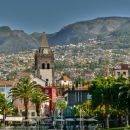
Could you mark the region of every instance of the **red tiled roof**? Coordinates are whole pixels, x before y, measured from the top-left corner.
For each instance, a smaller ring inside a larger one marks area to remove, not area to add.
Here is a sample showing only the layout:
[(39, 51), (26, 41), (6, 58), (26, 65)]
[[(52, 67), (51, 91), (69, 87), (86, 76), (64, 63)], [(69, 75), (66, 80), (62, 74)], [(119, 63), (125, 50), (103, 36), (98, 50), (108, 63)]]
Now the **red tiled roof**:
[(14, 85), (14, 81), (1, 80), (0, 81), (0, 86), (13, 86)]
[(121, 64), (121, 69), (124, 70), (128, 70), (128, 64)]
[(21, 72), (21, 74), (19, 74), (23, 77), (30, 77), (30, 73), (26, 72)]
[(66, 76), (61, 76), (63, 77), (59, 80), (70, 81), (72, 80), (70, 78)]
[(77, 90), (88, 90), (88, 86), (86, 85), (84, 86), (82, 86), (75, 89)]
[(116, 70), (128, 70), (129, 67), (128, 64), (120, 64), (118, 65), (117, 65), (113, 68)]

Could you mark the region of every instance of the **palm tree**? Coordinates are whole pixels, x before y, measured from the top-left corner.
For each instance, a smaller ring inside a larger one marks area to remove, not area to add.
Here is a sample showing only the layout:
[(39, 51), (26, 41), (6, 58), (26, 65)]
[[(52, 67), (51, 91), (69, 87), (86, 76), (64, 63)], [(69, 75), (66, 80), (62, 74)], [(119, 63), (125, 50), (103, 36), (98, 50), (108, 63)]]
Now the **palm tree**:
[(116, 91), (114, 87), (116, 84), (116, 79), (113, 77), (103, 78), (105, 77), (99, 77), (92, 81), (92, 83), (89, 88), (89, 91), (92, 96), (92, 103), (93, 107), (97, 108), (98, 106), (103, 107), (104, 105), (105, 109), (105, 125), (108, 129), (109, 127), (109, 119), (110, 115), (109, 111), (110, 107), (114, 103), (115, 99), (115, 95), (117, 95)]
[(40, 116), (40, 107), (42, 102), (45, 102), (50, 100), (48, 95), (42, 92), (42, 89), (41, 91), (38, 87), (34, 92), (33, 95), (32, 102), (35, 103), (36, 107), (36, 110), (37, 116)]
[(31, 82), (29, 78), (22, 78), (16, 87), (13, 87), (10, 91), (10, 96), (12, 96), (13, 100), (20, 99), (24, 101), (25, 113), (25, 119), (28, 119), (28, 106), (29, 102), (32, 98), (34, 92), (36, 88), (35, 85), (36, 87), (36, 83), (32, 82)]
[(10, 102), (6, 99), (4, 94), (0, 93), (0, 114), (4, 115), (3, 116), (3, 122), (5, 122), (5, 119), (8, 114), (12, 114), (13, 112), (13, 108), (14, 108), (11, 102)]

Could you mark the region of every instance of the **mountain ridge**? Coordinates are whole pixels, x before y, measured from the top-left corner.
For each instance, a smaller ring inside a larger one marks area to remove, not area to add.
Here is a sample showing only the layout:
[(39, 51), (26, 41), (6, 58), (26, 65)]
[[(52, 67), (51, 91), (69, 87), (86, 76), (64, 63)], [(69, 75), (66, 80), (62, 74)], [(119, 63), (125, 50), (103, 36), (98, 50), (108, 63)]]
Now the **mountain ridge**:
[[(68, 44), (73, 43), (84, 42), (91, 38), (95, 38), (99, 37), (103, 39), (108, 36), (111, 36), (112, 39), (119, 39), (119, 37), (129, 36), (130, 32), (130, 17), (121, 17), (113, 16), (111, 17), (103, 17), (90, 20), (76, 22), (65, 26), (60, 30), (57, 32), (51, 34), (47, 34), (48, 41), (51, 46), (59, 44), (60, 45)], [(23, 31), (25, 30), (12, 30), (10, 27), (6, 26), (2, 26), (4, 27), (0, 27), (0, 52), (15, 52), (13, 53), (20, 51), (28, 50), (40, 47), (42, 33), (36, 32), (29, 34), (25, 32)], [(128, 39), (127, 38), (128, 44), (130, 39)]]

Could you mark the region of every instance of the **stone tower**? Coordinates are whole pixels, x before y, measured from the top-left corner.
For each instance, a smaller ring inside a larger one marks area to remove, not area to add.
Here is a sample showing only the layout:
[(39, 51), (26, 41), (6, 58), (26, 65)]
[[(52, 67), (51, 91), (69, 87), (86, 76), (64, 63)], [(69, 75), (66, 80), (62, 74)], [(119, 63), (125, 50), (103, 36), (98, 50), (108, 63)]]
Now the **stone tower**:
[(35, 77), (39, 78), (40, 79), (45, 82), (45, 86), (49, 86), (53, 85), (54, 79), (53, 80), (54, 76), (54, 56), (53, 52), (49, 46), (46, 38), (46, 34), (43, 32), (42, 36), (42, 40), (41, 47), (40, 46), (39, 50), (36, 51), (35, 56)]

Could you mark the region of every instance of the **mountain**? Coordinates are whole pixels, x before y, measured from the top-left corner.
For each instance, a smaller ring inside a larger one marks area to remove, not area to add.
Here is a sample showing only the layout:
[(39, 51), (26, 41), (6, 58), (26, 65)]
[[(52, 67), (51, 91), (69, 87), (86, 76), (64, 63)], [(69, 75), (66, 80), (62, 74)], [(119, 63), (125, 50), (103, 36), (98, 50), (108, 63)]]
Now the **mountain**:
[[(129, 39), (130, 31), (130, 18), (128, 17), (104, 17), (102, 18), (98, 18), (91, 20), (78, 22), (68, 25), (64, 27), (59, 31), (55, 33), (51, 34), (47, 34), (48, 41), (51, 46), (59, 44), (61, 45), (65, 44), (74, 43), (83, 42), (89, 39), (90, 38), (99, 38), (99, 40), (107, 40), (107, 38), (116, 40), (122, 39), (120, 38), (125, 37), (125, 40), (128, 44), (130, 41), (130, 37)], [(0, 52), (15, 52), (32, 49), (33, 48), (37, 48), (40, 46), (41, 42), (41, 38), (42, 34), (38, 32), (35, 32), (31, 34), (28, 34), (22, 30), (12, 30), (10, 27), (6, 26), (2, 26), (4, 27), (0, 27)], [(125, 42), (123, 41), (118, 41), (121, 42)]]
[(98, 36), (103, 36), (112, 35), (112, 32), (120, 31), (124, 33), (126, 32), (130, 32), (130, 18), (126, 17), (105, 17), (103, 18), (99, 18), (92, 20), (78, 22), (68, 25), (63, 28), (58, 32), (53, 34), (54, 35), (48, 36), (49, 42), (55, 44), (55, 43), (60, 44), (71, 43), (75, 43), (88, 40), (88, 38), (94, 38)]
[(0, 52), (15, 52), (22, 51), (30, 49), (35, 48), (37, 47), (38, 41), (34, 38), (29, 35), (23, 31), (21, 30), (12, 30), (7, 26), (2, 26), (4, 27), (0, 27)]

